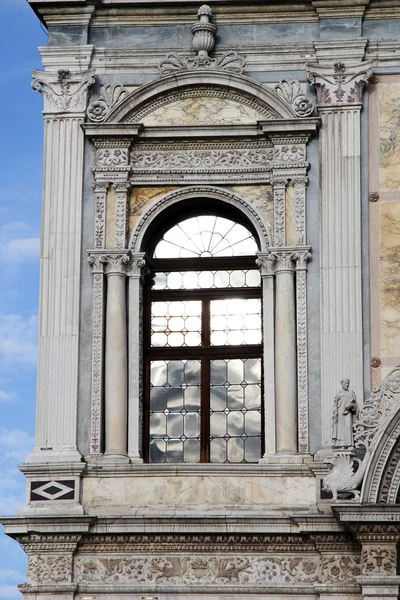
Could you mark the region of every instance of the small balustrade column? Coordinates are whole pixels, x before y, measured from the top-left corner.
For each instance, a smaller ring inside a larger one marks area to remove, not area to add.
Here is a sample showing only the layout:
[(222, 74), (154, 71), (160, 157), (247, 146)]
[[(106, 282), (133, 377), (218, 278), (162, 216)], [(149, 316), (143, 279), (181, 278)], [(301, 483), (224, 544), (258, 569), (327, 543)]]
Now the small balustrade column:
[(126, 271), (131, 259), (129, 253), (117, 250), (113, 251), (107, 251), (105, 271), (107, 282), (106, 307), (105, 358), (105, 455), (114, 460), (128, 460), (127, 453), (128, 387), (127, 356), (128, 349), (127, 340), (126, 284)]
[(128, 454), (131, 462), (136, 463), (143, 463), (142, 454), (143, 392), (143, 315), (143, 283), (142, 278), (145, 265), (145, 253), (137, 253), (132, 255), (132, 258), (128, 272), (129, 282), (129, 305), (128, 309), (129, 333), (129, 399)]
[(260, 462), (267, 461), (270, 456), (275, 454), (276, 448), (275, 405), (275, 323), (274, 319), (275, 309), (274, 272), (275, 274), (275, 256), (268, 253), (259, 252), (257, 256), (256, 263), (260, 268), (262, 283), (263, 311), (263, 335), (264, 395), (264, 421), (265, 443), (265, 452), (263, 457)]
[(297, 396), (296, 323), (295, 286), (293, 258), (293, 249), (281, 249), (275, 248), (271, 250), (276, 257), (275, 278), (275, 391), (276, 429), (276, 453), (286, 455), (292, 455), (298, 452), (298, 423)]

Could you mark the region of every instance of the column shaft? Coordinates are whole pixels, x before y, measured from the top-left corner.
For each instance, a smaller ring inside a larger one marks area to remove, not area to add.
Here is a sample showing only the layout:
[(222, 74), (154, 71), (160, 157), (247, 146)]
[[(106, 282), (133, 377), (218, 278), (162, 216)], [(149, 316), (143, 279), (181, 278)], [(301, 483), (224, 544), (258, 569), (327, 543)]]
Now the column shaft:
[(126, 302), (125, 275), (118, 273), (108, 273), (107, 278), (106, 334), (105, 355), (105, 453), (113, 455), (126, 455), (127, 449), (127, 355)]
[(276, 273), (275, 339), (275, 345), (276, 349), (275, 358), (276, 414), (276, 437), (277, 441), (276, 448), (278, 453), (291, 454), (297, 453), (297, 420), (298, 422), (296, 383), (297, 374), (296, 359), (296, 320), (294, 274), (290, 268), (280, 270), (278, 266)]
[(345, 377), (349, 378), (358, 398), (363, 398), (363, 359), (362, 314), (361, 251), (360, 151), (360, 107), (353, 107), (340, 110), (321, 110), (322, 121), (321, 136), (321, 276), (321, 348), (322, 404), (322, 440), (324, 447), (331, 444), (331, 434), (332, 402), (341, 379)]

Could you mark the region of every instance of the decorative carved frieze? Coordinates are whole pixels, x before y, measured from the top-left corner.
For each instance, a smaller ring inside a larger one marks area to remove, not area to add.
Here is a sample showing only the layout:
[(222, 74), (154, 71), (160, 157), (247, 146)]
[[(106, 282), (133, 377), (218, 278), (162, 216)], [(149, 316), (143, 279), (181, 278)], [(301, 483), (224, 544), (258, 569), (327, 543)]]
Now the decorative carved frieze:
[(234, 584), (240, 587), (251, 585), (262, 587), (269, 584), (310, 583), (318, 581), (320, 562), (318, 555), (304, 556), (297, 555), (269, 557), (253, 555), (247, 556), (209, 556), (203, 554), (186, 556), (164, 555), (140, 557), (118, 557), (100, 558), (96, 556), (77, 556), (75, 563), (76, 582), (81, 583), (101, 582), (105, 584), (114, 583), (129, 583), (139, 585), (153, 584), (177, 586), (182, 585), (198, 586), (206, 584), (209, 588)]
[(129, 192), (131, 186), (129, 182), (117, 182), (113, 184), (113, 186), (116, 192), (116, 203), (115, 226), (115, 248), (126, 248), (129, 220)]
[(345, 554), (322, 554), (321, 561), (321, 580), (326, 581), (340, 583), (354, 582), (357, 577), (361, 575), (361, 557), (357, 554), (350, 554), (346, 552)]
[(286, 187), (288, 182), (284, 175), (280, 177), (274, 177), (271, 181), (273, 187), (274, 209), (274, 246), (285, 246), (286, 234), (286, 228), (285, 224), (286, 216)]
[(397, 571), (397, 554), (396, 547), (392, 544), (383, 546), (373, 544), (375, 545), (363, 545), (362, 552), (362, 567), (363, 575), (396, 575)]
[(102, 442), (101, 438), (103, 426), (102, 420), (103, 416), (102, 405), (104, 392), (103, 387), (104, 335), (105, 299), (104, 265), (101, 254), (95, 253), (90, 253), (88, 259), (89, 263), (92, 267), (93, 279), (93, 294), (92, 309), (93, 321), (92, 344), (92, 374), (91, 397), (91, 419), (90, 454), (100, 454), (102, 449)]
[(342, 62), (337, 62), (329, 66), (317, 64), (312, 64), (308, 65), (308, 80), (316, 87), (318, 103), (318, 108), (332, 108), (336, 107), (362, 105), (362, 96), (364, 87), (371, 75), (371, 63), (365, 62), (354, 65), (347, 65)]
[(296, 312), (297, 334), (297, 382), (298, 404), (298, 428), (299, 452), (305, 453), (309, 452), (308, 431), (308, 362), (307, 339), (307, 290), (306, 286), (307, 268), (307, 262), (311, 259), (311, 254), (308, 247), (303, 250), (297, 250), (293, 255), (296, 265)]
[(304, 177), (297, 177), (290, 179), (294, 187), (295, 219), (295, 225), (296, 245), (301, 246), (306, 244), (306, 188), (308, 179), (305, 175)]
[(201, 142), (195, 143), (173, 143), (153, 144), (145, 143), (135, 145), (131, 153), (131, 165), (133, 177), (136, 177), (138, 173), (169, 173), (173, 172), (182, 173), (203, 173), (207, 174), (215, 172), (222, 173), (229, 172), (240, 173), (253, 171), (267, 173), (273, 157), (273, 150), (270, 142), (236, 142), (205, 143)]
[(314, 103), (309, 99), (303, 91), (301, 85), (298, 81), (287, 78), (283, 78), (279, 84), (275, 85), (275, 89), (282, 98), (291, 105), (296, 114), (300, 117), (308, 117), (313, 114), (315, 107)]
[(96, 155), (97, 153), (97, 158), (96, 165), (99, 166), (105, 167), (124, 166), (128, 166), (129, 154), (127, 146), (126, 148), (112, 148), (98, 149)]
[(70, 583), (72, 580), (72, 554), (68, 555), (31, 554), (28, 559), (28, 584)]
[(109, 181), (97, 181), (92, 185), (95, 193), (95, 206), (94, 229), (94, 246), (97, 250), (105, 247), (105, 238), (106, 228), (105, 224), (106, 216), (106, 211), (107, 191), (109, 187)]
[(84, 113), (86, 108), (88, 93), (89, 89), (95, 82), (94, 75), (94, 71), (74, 72), (60, 69), (57, 73), (51, 72), (33, 71), (33, 75), (32, 88), (44, 96), (44, 113), (55, 113), (59, 114), (64, 113), (76, 115), (76, 113)]
[(109, 113), (114, 107), (119, 102), (123, 100), (129, 92), (122, 84), (116, 84), (114, 85), (107, 85), (102, 88), (98, 99), (90, 103), (87, 109), (87, 115), (89, 120), (95, 122), (101, 122), (105, 120)]

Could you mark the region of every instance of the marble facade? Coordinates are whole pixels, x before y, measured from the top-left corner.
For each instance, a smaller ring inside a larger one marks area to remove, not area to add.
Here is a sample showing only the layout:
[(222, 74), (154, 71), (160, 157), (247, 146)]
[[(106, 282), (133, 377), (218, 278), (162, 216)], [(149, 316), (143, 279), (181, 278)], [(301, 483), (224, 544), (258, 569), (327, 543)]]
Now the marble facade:
[[(400, 74), (399, 3), (395, 0), (306, 0), (302, 3), (210, 0), (210, 8), (190, 0), (153, 1), (27, 0), (49, 31), (49, 45), (41, 49), (44, 71), (34, 71), (33, 89), (44, 96), (45, 152), (37, 429), (35, 449), (21, 468), (27, 479), (27, 503), (18, 516), (2, 519), (7, 533), (24, 546), (29, 558), (27, 581), (20, 588), (26, 600), (174, 600), (245, 599), (396, 600), (399, 594), (398, 547), (400, 534), (400, 327), (398, 266), (400, 221)], [(201, 209), (202, 200), (223, 214), (238, 215), (250, 225), (260, 243), (255, 261), (262, 279), (264, 452), (257, 463), (222, 464), (144, 463), (143, 297), (149, 262), (146, 250), (157, 227), (189, 208)], [(332, 417), (335, 398), (342, 379), (350, 379), (359, 410), (354, 416), (354, 447), (333, 448)]]

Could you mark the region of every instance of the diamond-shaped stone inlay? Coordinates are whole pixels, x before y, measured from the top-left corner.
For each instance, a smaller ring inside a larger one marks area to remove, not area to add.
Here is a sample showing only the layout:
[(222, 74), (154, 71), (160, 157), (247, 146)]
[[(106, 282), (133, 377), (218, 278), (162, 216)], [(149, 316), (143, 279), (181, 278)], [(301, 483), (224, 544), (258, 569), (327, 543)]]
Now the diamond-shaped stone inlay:
[(46, 481), (31, 481), (30, 502), (40, 501), (71, 500), (75, 500), (75, 492), (76, 480), (48, 480)]

